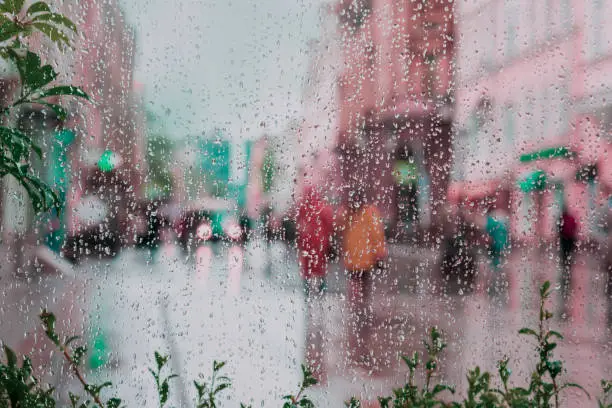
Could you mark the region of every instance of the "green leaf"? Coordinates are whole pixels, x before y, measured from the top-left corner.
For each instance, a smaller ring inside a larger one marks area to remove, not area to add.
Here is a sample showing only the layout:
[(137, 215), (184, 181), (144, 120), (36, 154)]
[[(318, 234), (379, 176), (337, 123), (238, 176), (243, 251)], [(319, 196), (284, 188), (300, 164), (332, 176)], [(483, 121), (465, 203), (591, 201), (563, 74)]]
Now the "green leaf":
[(299, 406), (305, 408), (314, 408), (314, 404), (310, 399), (306, 398), (302, 398), (299, 402)]
[(68, 338), (67, 338), (65, 342), (64, 343), (65, 346), (67, 346), (74, 341), (80, 338), (80, 336), (72, 336)]
[(213, 394), (216, 394), (227, 388), (231, 386), (232, 385), (228, 383), (224, 383), (219, 385), (218, 385), (213, 392)]
[(8, 12), (9, 13), (18, 14), (21, 10), (23, 6), (25, 0), (5, 0), (3, 4), (0, 5), (0, 11)]
[(433, 395), (435, 395), (443, 391), (448, 391), (452, 393), (453, 395), (455, 392), (455, 388), (451, 386), (442, 384), (436, 384), (433, 389), (432, 392)]
[(38, 22), (33, 22), (32, 25), (34, 27), (44, 34), (52, 41), (58, 45), (63, 45), (70, 46), (70, 40), (66, 34), (60, 30), (55, 26), (46, 23)]
[(214, 361), (213, 364), (213, 371), (218, 371), (224, 367), (226, 363), (224, 362), (220, 362)]
[(591, 399), (591, 397), (589, 393), (580, 385), (576, 383), (566, 383), (559, 387), (558, 392), (566, 388), (576, 388), (584, 392), (586, 396), (590, 399)]
[(54, 332), (55, 328), (55, 323), (56, 319), (53, 313), (48, 312), (44, 309), (39, 316), (42, 322), (45, 329)]
[(158, 370), (161, 371), (162, 368), (166, 363), (169, 357), (161, 355), (159, 352), (155, 351), (154, 354), (154, 355)]
[(66, 110), (61, 106), (57, 104), (55, 104), (39, 101), (35, 102), (39, 104), (45, 106), (46, 106), (54, 111), (53, 112), (57, 115), (58, 120), (62, 121), (66, 119), (68, 114)]
[[(68, 95), (80, 97), (89, 100), (89, 96), (79, 87), (73, 86), (59, 86), (48, 89), (38, 93), (37, 98), (43, 98), (51, 96)], [(221, 368), (224, 364), (222, 362)]]
[(49, 12), (50, 13), (51, 11), (49, 7), (45, 2), (41, 1), (34, 3), (29, 7), (27, 11), (27, 15), (31, 15), (37, 13)]
[(360, 400), (352, 396), (350, 400), (345, 402), (345, 407), (348, 408), (359, 408), (361, 407), (361, 403)]
[(378, 397), (378, 400), (381, 408), (389, 408), (389, 404), (392, 399), (392, 397)]
[(535, 336), (537, 339), (538, 335), (533, 329), (527, 328), (521, 328), (518, 333), (520, 334), (529, 335)]
[[(25, 55), (21, 55), (11, 48), (8, 51), (9, 56), (17, 66), (23, 88), (22, 95), (28, 95), (53, 81), (58, 75), (50, 65), (41, 66), (41, 61), (39, 56), (35, 53), (27, 51)], [(22, 98), (13, 104), (14, 106), (28, 101)]]
[(110, 398), (107, 403), (107, 408), (119, 408), (122, 400), (118, 398)]
[(5, 19), (0, 20), (0, 42), (6, 41), (14, 37), (20, 33), (24, 31), (24, 29), (15, 24), (12, 20), (7, 19), (3, 18)]
[(9, 346), (4, 345), (4, 350), (7, 360), (7, 365), (10, 367), (15, 367), (17, 364), (17, 357), (13, 350), (8, 347)]
[(68, 28), (76, 33), (77, 29), (76, 25), (69, 19), (65, 16), (61, 14), (57, 13), (48, 13), (46, 14), (41, 14), (34, 17), (32, 21), (46, 21), (51, 22), (62, 25)]
[(163, 382), (161, 385), (159, 390), (160, 404), (162, 406), (167, 402), (169, 394), (169, 386), (168, 382)]
[(416, 369), (418, 365), (419, 361), (418, 352), (415, 352), (412, 357), (405, 356), (401, 356), (402, 359), (410, 369)]
[(540, 295), (543, 299), (544, 298), (548, 297), (549, 293), (549, 288), (550, 290), (551, 285), (550, 281), (545, 281), (542, 285), (540, 289)]
[(58, 75), (50, 65), (44, 65), (37, 71), (29, 71), (26, 79), (26, 83), (28, 87), (33, 91), (43, 87), (53, 81)]
[(555, 378), (561, 373), (562, 369), (562, 362), (557, 360), (558, 361), (547, 362), (546, 365), (549, 372), (552, 378)]
[(81, 365), (81, 362), (83, 358), (87, 352), (87, 347), (83, 346), (78, 347), (74, 349), (74, 354), (72, 358), (77, 366)]
[(22, 371), (28, 376), (31, 374), (32, 370), (32, 364), (30, 359), (28, 356), (24, 356), (23, 359), (22, 367)]
[(556, 331), (551, 330), (546, 334), (545, 339), (549, 339), (551, 337), (556, 337), (561, 340), (563, 339), (563, 337), (560, 333)]
[(75, 364), (75, 365), (79, 366), (81, 364), (82, 360), (82, 359), (87, 352), (87, 348), (84, 346), (80, 346), (74, 349), (73, 360)]

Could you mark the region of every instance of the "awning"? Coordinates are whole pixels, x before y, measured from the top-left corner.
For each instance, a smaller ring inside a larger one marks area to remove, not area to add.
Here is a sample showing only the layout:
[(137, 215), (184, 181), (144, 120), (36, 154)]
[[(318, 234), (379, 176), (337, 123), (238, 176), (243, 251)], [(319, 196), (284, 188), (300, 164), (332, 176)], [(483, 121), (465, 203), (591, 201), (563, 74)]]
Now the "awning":
[(526, 192), (537, 191), (541, 191), (545, 189), (547, 184), (547, 177), (546, 173), (542, 170), (537, 170), (525, 176), (522, 180), (519, 180), (518, 185), (522, 192)]
[(564, 146), (554, 147), (548, 148), (533, 152), (524, 154), (520, 156), (520, 162), (525, 163), (538, 160), (554, 158), (570, 158), (574, 156), (574, 152), (573, 152), (568, 148)]

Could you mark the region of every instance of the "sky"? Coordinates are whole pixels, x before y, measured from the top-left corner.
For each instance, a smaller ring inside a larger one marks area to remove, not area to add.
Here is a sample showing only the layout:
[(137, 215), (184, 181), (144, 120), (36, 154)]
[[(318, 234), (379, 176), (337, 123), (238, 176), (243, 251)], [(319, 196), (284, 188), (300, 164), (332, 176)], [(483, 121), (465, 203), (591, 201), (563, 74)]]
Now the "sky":
[(178, 139), (198, 134), (216, 127), (227, 129), (228, 137), (235, 141), (255, 138), (264, 133), (281, 131), (292, 119), (301, 115), (300, 97), (303, 80), (308, 66), (307, 42), (319, 35), (319, 0), (172, 0), (121, 0), (129, 23), (135, 27), (137, 47), (135, 79), (144, 85), (145, 99), (152, 110), (160, 115), (171, 137)]

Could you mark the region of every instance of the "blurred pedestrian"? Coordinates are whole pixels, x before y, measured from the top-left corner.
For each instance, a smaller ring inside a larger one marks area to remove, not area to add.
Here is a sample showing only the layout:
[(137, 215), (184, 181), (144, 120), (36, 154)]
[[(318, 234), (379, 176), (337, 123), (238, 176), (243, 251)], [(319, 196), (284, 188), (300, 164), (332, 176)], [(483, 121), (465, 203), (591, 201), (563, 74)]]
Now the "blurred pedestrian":
[(297, 245), (301, 275), (304, 283), (307, 317), (306, 327), (307, 329), (305, 361), (319, 382), (326, 382), (323, 354), (322, 334), (323, 330), (322, 323), (322, 298), (326, 288), (326, 279), (328, 260), (333, 232), (333, 210), (315, 188), (311, 186), (306, 186), (297, 206)]
[(387, 255), (383, 220), (379, 211), (376, 206), (366, 204), (363, 196), (358, 191), (350, 195), (348, 209), (342, 212), (342, 224), (344, 228), (343, 241), (343, 260), (348, 276), (348, 298), (351, 315), (351, 326), (349, 332), (349, 346), (358, 358), (358, 362), (366, 366), (370, 364), (368, 347), (373, 323), (372, 296), (372, 279), (376, 268), (382, 268)]
[(492, 276), (491, 282), (489, 286), (489, 293), (495, 296), (499, 295), (502, 291), (502, 286), (506, 289), (507, 283), (504, 278), (503, 273), (503, 266), (505, 263), (509, 247), (509, 240), (508, 219), (502, 211), (498, 210), (489, 210), (486, 217), (485, 225), (485, 229), (489, 239), (488, 250), (489, 259), (491, 268)]
[(605, 251), (604, 264), (604, 271), (607, 275), (606, 288), (605, 292), (607, 300), (607, 319), (608, 325), (612, 327), (612, 199), (611, 197), (607, 211), (607, 219), (605, 223), (605, 238), (604, 247)]
[(443, 253), (440, 271), (445, 284), (443, 289), (456, 291), (458, 293), (468, 293), (473, 289), (475, 278), (475, 255), (473, 250), (468, 243), (467, 234), (467, 224), (464, 218), (460, 212), (448, 209), (449, 216), (444, 225), (444, 230)]
[(561, 293), (564, 304), (564, 313), (568, 300), (568, 296), (571, 290), (572, 270), (572, 264), (578, 236), (578, 225), (576, 219), (565, 204), (563, 204), (561, 216), (559, 222), (559, 235), (560, 249), (561, 271)]

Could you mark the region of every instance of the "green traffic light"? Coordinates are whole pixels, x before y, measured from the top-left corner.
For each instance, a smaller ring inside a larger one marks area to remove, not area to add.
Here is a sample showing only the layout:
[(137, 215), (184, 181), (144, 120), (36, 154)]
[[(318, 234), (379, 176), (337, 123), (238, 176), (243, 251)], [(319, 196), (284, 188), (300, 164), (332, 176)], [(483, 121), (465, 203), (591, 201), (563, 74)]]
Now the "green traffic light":
[(105, 172), (109, 172), (113, 170), (115, 167), (116, 162), (115, 157), (115, 153), (110, 150), (106, 150), (101, 156), (98, 162), (98, 167), (101, 171)]

